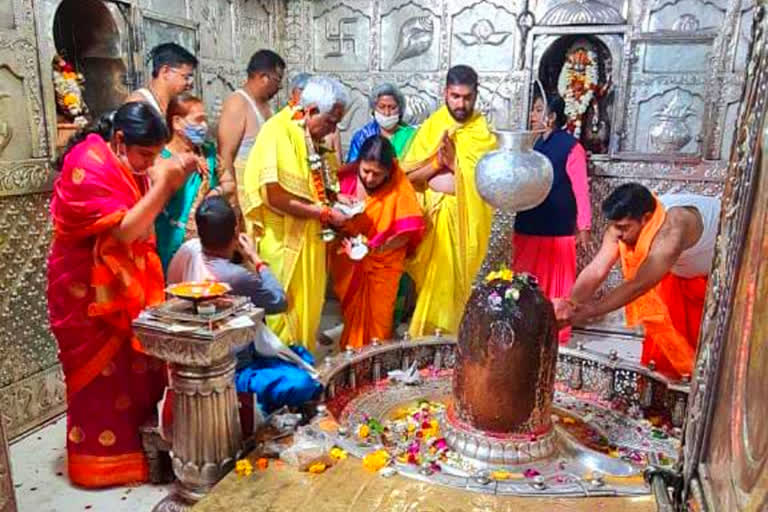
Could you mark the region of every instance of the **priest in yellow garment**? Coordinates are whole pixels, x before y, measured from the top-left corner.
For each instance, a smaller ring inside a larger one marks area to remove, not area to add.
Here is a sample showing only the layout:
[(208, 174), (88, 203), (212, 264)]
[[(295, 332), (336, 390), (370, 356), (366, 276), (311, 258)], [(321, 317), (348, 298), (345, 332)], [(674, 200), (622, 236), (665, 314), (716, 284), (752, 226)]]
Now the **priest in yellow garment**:
[(310, 350), (314, 350), (326, 289), (326, 243), (323, 236), (324, 228), (341, 228), (347, 219), (343, 213), (330, 207), (333, 183), (338, 161), (331, 148), (325, 147), (322, 142), (327, 134), (334, 132), (348, 104), (348, 96), (343, 86), (336, 80), (316, 75), (308, 81), (297, 104), (286, 107), (263, 125), (249, 154), (244, 174), (244, 185), (249, 207), (243, 214), (258, 245), (259, 253), (286, 290), (289, 304), (285, 313), (266, 317), (269, 327), (286, 343), (298, 343)]
[(485, 117), (475, 109), (478, 90), (478, 75), (470, 66), (456, 65), (448, 71), (444, 94), (445, 104), (425, 121), (417, 132), (401, 165), (418, 191), (422, 192), (423, 205), (428, 217), (428, 233), (413, 258), (407, 265), (407, 270), (416, 283), (418, 297), (409, 330), (413, 337), (432, 334), (437, 328), (446, 333), (456, 333), (472, 283), (485, 255), (490, 231), (492, 211), (479, 195), (475, 183), (475, 166), (483, 155), (497, 146), (496, 137), (490, 130)]

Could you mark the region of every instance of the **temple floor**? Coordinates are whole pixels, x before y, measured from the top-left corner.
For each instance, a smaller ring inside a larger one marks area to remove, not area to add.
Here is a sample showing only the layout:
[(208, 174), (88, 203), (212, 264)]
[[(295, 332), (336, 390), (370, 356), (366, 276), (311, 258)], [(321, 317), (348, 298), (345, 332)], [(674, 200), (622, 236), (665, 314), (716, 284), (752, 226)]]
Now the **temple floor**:
[[(656, 510), (651, 497), (610, 499), (591, 498), (539, 500), (515, 497), (502, 498), (425, 485), (399, 477), (385, 479), (360, 468), (360, 460), (332, 468), (324, 475), (309, 475), (284, 465), (280, 471), (277, 465), (264, 472), (255, 471), (247, 484), (231, 473), (215, 488), (214, 493), (197, 506), (203, 512), (236, 508), (241, 511), (282, 510), (297, 510), (300, 505), (309, 505), (318, 512), (347, 510), (392, 512), (407, 511), (482, 512), (544, 510), (548, 511), (569, 510), (613, 511), (617, 505), (625, 512)], [(121, 487), (104, 490), (85, 490), (71, 486), (66, 475), (65, 434), (65, 420), (64, 416), (10, 445), (11, 464), (19, 512), (73, 512), (78, 511), (119, 512), (147, 512), (166, 495), (170, 486)], [(587, 348), (607, 354), (615, 349), (620, 357), (633, 361), (640, 361), (641, 340), (614, 339), (604, 336), (592, 336), (576, 330), (570, 344), (583, 343)], [(340, 325), (339, 307), (335, 300), (329, 300), (326, 304), (320, 331), (327, 331)], [(332, 344), (318, 344), (318, 363), (328, 354), (338, 350), (338, 338)], [(344, 489), (348, 490), (348, 496), (338, 492)]]

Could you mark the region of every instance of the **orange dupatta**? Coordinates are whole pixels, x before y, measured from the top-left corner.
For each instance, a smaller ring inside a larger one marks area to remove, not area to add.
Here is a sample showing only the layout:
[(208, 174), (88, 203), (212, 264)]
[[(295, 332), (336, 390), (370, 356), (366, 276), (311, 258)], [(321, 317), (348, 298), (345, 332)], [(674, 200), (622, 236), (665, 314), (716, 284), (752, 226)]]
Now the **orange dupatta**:
[[(421, 241), (425, 228), (425, 220), (414, 189), (401, 168), (397, 165), (388, 183), (372, 194), (366, 201), (365, 211), (346, 223), (344, 229), (345, 234), (352, 236), (360, 234), (366, 236), (371, 251), (362, 261), (353, 261), (345, 254), (331, 249), (330, 260), (334, 290), (341, 302), (344, 319), (344, 328), (340, 347), (352, 346), (358, 348), (370, 343), (373, 338), (386, 339), (391, 338), (393, 314), (399, 281), (404, 269), (406, 255), (412, 252)], [(355, 196), (358, 185), (358, 163), (345, 165), (338, 174), (342, 193)], [(399, 235), (408, 235), (407, 245), (396, 249), (381, 251), (377, 249)]]
[[(642, 322), (646, 335), (667, 359), (670, 365), (679, 376), (691, 374), (695, 355), (695, 340), (691, 343), (674, 327), (669, 308), (660, 295), (660, 283), (655, 287), (625, 306), (627, 325), (632, 327)], [(619, 246), (621, 265), (626, 280), (634, 279), (638, 270), (648, 256), (652, 244), (666, 217), (666, 212), (661, 202), (656, 199), (656, 207), (653, 215), (642, 229), (634, 247), (630, 247), (620, 241)], [(644, 352), (646, 351), (649, 340), (644, 343)]]

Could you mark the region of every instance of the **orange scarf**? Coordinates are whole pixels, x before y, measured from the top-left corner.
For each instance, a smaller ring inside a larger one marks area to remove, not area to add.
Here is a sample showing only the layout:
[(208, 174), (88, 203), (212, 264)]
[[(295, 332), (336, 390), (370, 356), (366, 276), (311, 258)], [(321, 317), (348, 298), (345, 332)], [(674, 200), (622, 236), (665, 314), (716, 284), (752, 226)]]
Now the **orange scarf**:
[[(642, 323), (647, 337), (651, 338), (660, 349), (671, 365), (679, 375), (691, 374), (695, 353), (694, 349), (684, 336), (674, 328), (668, 307), (659, 295), (659, 284), (630, 303), (625, 306), (627, 325), (632, 326)], [(666, 217), (666, 213), (662, 204), (656, 198), (656, 207), (653, 215), (642, 229), (634, 247), (630, 247), (620, 241), (619, 246), (620, 256), (623, 273), (626, 280), (634, 279), (639, 268), (648, 256), (652, 244)]]

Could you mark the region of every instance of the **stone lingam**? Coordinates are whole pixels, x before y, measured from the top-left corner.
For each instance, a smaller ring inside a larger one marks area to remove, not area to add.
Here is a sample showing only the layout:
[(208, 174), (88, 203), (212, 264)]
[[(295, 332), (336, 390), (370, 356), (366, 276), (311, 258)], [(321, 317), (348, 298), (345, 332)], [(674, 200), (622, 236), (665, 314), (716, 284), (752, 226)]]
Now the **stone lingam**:
[(553, 306), (538, 287), (534, 277), (526, 274), (515, 274), (510, 270), (514, 213), (534, 207), (545, 199), (552, 185), (552, 166), (544, 156), (532, 150), (536, 132), (501, 132), (501, 149), (488, 154), (477, 164), (477, 184), (480, 195), (496, 209), (488, 252), (476, 280), (459, 328), (456, 365), (453, 376), (453, 405), (447, 412), (446, 440), (455, 451), (479, 461), (494, 464), (518, 464), (549, 456), (556, 450), (551, 415), (558, 345), (556, 324)]

